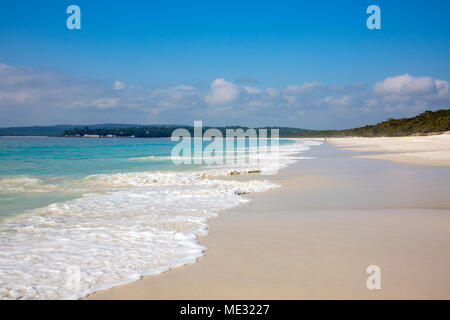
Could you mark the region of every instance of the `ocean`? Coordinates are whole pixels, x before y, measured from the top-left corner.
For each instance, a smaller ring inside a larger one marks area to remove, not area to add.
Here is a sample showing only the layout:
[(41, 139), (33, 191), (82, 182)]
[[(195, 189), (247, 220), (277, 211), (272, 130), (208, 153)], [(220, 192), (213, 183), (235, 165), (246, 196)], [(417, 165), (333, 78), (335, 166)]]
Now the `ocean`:
[[(176, 143), (167, 138), (136, 139), (16, 137), (0, 137), (0, 299), (78, 299), (98, 290), (133, 281), (145, 276), (166, 271), (172, 267), (194, 262), (207, 249), (197, 243), (196, 236), (207, 233), (207, 219), (218, 214), (223, 210), (248, 202), (245, 193), (260, 192), (279, 187), (270, 182), (270, 176), (265, 180), (234, 180), (229, 176), (259, 171), (261, 164), (219, 164), (175, 165), (169, 156)], [(279, 142), (280, 169), (304, 158), (301, 153), (320, 143), (316, 141), (281, 140)], [(250, 155), (258, 151), (248, 146), (237, 152), (235, 156)]]

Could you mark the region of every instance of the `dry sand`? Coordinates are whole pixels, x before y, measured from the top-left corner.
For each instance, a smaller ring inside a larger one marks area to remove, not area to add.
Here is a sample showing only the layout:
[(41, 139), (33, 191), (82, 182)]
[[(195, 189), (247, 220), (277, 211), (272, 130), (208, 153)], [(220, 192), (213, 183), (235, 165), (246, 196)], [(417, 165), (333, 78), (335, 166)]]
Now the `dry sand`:
[[(196, 263), (176, 268), (171, 271), (93, 294), (88, 299), (356, 299), (401, 298), (450, 299), (450, 171), (447, 167), (401, 164), (394, 162), (355, 158), (356, 152), (339, 149), (328, 143), (304, 153), (317, 159), (301, 161), (269, 179), (284, 186), (279, 189), (260, 194), (250, 195), (254, 202), (224, 212), (218, 217), (209, 220), (210, 234), (199, 238), (199, 242), (210, 249)], [(366, 286), (366, 267), (376, 264), (381, 268), (381, 290), (368, 290)], [(268, 177), (232, 177), (242, 179), (263, 179)], [(365, 144), (379, 151), (380, 144)], [(400, 151), (411, 152), (407, 147)], [(387, 151), (399, 151), (395, 148)], [(444, 148), (448, 149), (448, 141)]]
[(328, 139), (335, 145), (351, 150), (366, 152), (377, 152), (377, 154), (360, 155), (361, 158), (380, 159), (408, 163), (412, 163), (424, 165), (429, 165), (450, 166), (450, 131), (445, 134), (440, 135), (424, 136), (392, 137), (368, 138), (359, 137), (339, 138), (334, 138)]

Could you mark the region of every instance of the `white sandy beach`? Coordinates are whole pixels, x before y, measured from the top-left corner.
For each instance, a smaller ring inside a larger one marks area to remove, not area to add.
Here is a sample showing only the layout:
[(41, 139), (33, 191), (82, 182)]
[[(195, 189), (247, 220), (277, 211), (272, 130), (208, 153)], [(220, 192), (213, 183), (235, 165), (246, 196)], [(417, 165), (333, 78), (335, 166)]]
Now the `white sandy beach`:
[[(199, 238), (199, 243), (209, 248), (206, 254), (195, 263), (176, 268), (171, 271), (90, 295), (88, 299), (353, 299), (450, 299), (450, 199), (448, 195), (450, 188), (450, 135), (394, 138), (339, 138), (302, 154), (317, 158), (313, 161), (303, 160), (269, 179), (283, 186), (279, 189), (248, 196), (255, 201), (224, 212), (208, 221), (210, 233)], [(366, 286), (366, 268), (370, 265), (378, 265), (382, 271), (381, 290), (368, 290)], [(268, 179), (252, 175), (251, 179)]]
[(361, 158), (380, 159), (396, 161), (400, 162), (427, 165), (450, 166), (450, 131), (445, 134), (425, 136), (391, 137), (369, 138), (358, 137), (340, 138), (334, 138), (328, 139), (334, 144), (340, 147), (351, 150), (377, 154), (360, 155)]

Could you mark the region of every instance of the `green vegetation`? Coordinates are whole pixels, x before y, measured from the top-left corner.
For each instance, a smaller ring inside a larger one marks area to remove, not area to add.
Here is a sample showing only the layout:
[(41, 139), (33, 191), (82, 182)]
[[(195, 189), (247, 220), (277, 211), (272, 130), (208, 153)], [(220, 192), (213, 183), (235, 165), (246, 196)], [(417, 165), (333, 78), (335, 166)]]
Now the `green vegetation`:
[(432, 133), (436, 133), (450, 131), (450, 109), (444, 109), (436, 111), (426, 111), (423, 113), (411, 118), (392, 119), (373, 125), (368, 125), (363, 127), (341, 130), (320, 130), (292, 135), (292, 137), (332, 137), (353, 136), (374, 137), (387, 136), (392, 137), (396, 136), (419, 135), (424, 135)]
[[(86, 127), (80, 128), (78, 127), (70, 129), (64, 131), (62, 135), (71, 137), (88, 135), (95, 136), (106, 137), (110, 136), (115, 137), (129, 137), (133, 136), (137, 138), (146, 137), (171, 137), (172, 131), (176, 128), (182, 128), (188, 130), (193, 137), (194, 135), (194, 128), (191, 126), (150, 126), (146, 127), (108, 128), (94, 128)], [(296, 134), (308, 133), (314, 131), (303, 129), (292, 128), (284, 127), (264, 127), (255, 129), (268, 129), (268, 133), (270, 136), (270, 129), (274, 128), (279, 129), (280, 136), (292, 136)], [(234, 126), (223, 127), (215, 128), (221, 131), (224, 137), (226, 135), (226, 129), (241, 129), (245, 130), (249, 129), (248, 127)], [(203, 132), (211, 127), (202, 127)]]
[[(386, 136), (426, 135), (425, 134), (450, 131), (450, 109), (445, 110), (427, 111), (412, 118), (392, 119), (373, 125), (368, 125), (363, 127), (341, 130), (309, 130), (296, 128), (280, 127), (280, 137), (329, 137), (352, 136), (363, 136), (367, 137)], [(118, 137), (134, 136), (137, 137), (170, 137), (175, 126), (154, 126), (150, 127), (140, 127), (118, 128), (76, 128), (64, 131), (63, 135), (68, 136), (81, 136), (85, 134), (103, 136), (112, 135)], [(231, 126), (218, 128), (225, 136), (225, 130), (241, 128), (245, 130), (249, 128), (245, 127)], [(180, 126), (180, 128), (186, 128), (193, 136), (193, 127), (189, 126)], [(264, 127), (259, 129), (269, 129), (277, 127)], [(203, 127), (206, 131), (209, 127)]]
[[(255, 129), (270, 129), (274, 128), (279, 129), (280, 137), (331, 137), (354, 136), (363, 136), (367, 137), (386, 136), (425, 135), (427, 134), (450, 131), (450, 109), (445, 109), (436, 111), (427, 111), (417, 116), (410, 118), (392, 119), (373, 125), (368, 125), (363, 127), (341, 130), (309, 130), (297, 128), (283, 127), (264, 127)], [(193, 126), (169, 125), (152, 125), (148, 126), (142, 125), (118, 124), (98, 124), (100, 125), (82, 126), (68, 125), (46, 126), (24, 127), (0, 128), (0, 136), (67, 136), (71, 137), (89, 135), (97, 135), (103, 137), (109, 136), (114, 137), (170, 137), (174, 128), (185, 128), (193, 135)], [(241, 128), (246, 131), (248, 127), (232, 126), (217, 128), (225, 135), (226, 129), (234, 129)], [(203, 127), (204, 131), (210, 127)]]

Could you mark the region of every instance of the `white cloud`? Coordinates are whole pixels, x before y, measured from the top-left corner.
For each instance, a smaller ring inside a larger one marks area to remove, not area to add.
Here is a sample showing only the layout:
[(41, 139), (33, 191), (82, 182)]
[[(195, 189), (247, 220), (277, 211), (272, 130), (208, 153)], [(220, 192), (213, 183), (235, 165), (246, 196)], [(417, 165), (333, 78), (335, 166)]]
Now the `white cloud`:
[(311, 81), (313, 82), (307, 82), (303, 83), (300, 85), (293, 85), (289, 86), (283, 90), (287, 93), (292, 93), (299, 94), (311, 92), (313, 90), (323, 86), (324, 85), (320, 82), (316, 81)]
[(277, 97), (280, 93), (280, 90), (276, 88), (269, 87), (264, 90), (264, 91), (266, 94), (272, 98), (273, 98)]
[(101, 109), (106, 109), (116, 107), (120, 104), (119, 103), (120, 99), (116, 98), (101, 98), (93, 101), (92, 104), (94, 106)]
[(348, 95), (340, 95), (338, 96), (329, 96), (325, 97), (323, 101), (328, 104), (329, 104), (342, 107), (344, 106), (348, 106), (352, 103), (354, 98), (352, 96)]
[(439, 96), (444, 97), (444, 96), (448, 96), (449, 92), (449, 84), (447, 81), (439, 79), (437, 79), (433, 82), (435, 82), (436, 90)]
[(121, 90), (125, 88), (126, 87), (125, 83), (122, 82), (118, 80), (116, 80), (114, 85), (114, 89), (117, 90)]
[(196, 88), (192, 86), (184, 85), (178, 85), (180, 86), (176, 86), (165, 88), (161, 88), (153, 90), (151, 93), (153, 97), (165, 97), (171, 100), (179, 100), (184, 98), (187, 97), (193, 96), (196, 92)]
[(261, 89), (251, 86), (243, 85), (241, 87), (248, 93), (253, 94), (257, 94), (261, 93)]
[(374, 88), (374, 92), (378, 94), (384, 95), (395, 94), (432, 94), (436, 92), (436, 84), (434, 79), (428, 76), (418, 77), (414, 77), (408, 74), (404, 74), (397, 76), (389, 77), (382, 81), (375, 84)]
[(0, 63), (0, 125), (19, 123), (26, 115), (30, 124), (36, 124), (36, 118), (44, 119), (43, 122), (64, 123), (85, 119), (79, 123), (97, 121), (121, 122), (126, 120), (137, 123), (189, 123), (200, 118), (209, 124), (276, 125), (302, 126), (308, 128), (326, 128), (352, 126), (384, 120), (389, 117), (410, 116), (427, 109), (434, 110), (441, 108), (446, 108), (450, 105), (449, 86), (448, 81), (429, 77), (413, 77), (407, 74), (388, 78), (376, 83), (374, 87), (359, 83), (337, 86), (329, 86), (317, 81), (307, 82), (282, 88), (267, 87), (261, 88), (245, 84), (239, 85), (224, 79), (216, 79), (210, 83), (210, 90), (200, 90), (191, 85), (185, 84), (161, 88), (146, 88), (125, 84), (117, 80), (113, 85), (103, 81), (81, 80), (59, 72), (7, 65)]
[(438, 106), (448, 108), (449, 100), (448, 89), (449, 85), (447, 81), (439, 79), (435, 79), (429, 76), (415, 77), (407, 74), (397, 76), (389, 77), (375, 84), (373, 91), (375, 94), (374, 98), (378, 101), (379, 108), (391, 113), (399, 112), (410, 113), (417, 113), (426, 109), (432, 109)]
[(179, 108), (185, 106), (193, 106), (197, 105), (199, 97), (197, 96), (199, 95), (197, 90), (194, 86), (186, 85), (180, 85), (166, 88), (160, 88), (152, 90), (147, 98), (153, 108), (158, 108), (158, 113), (164, 111), (163, 109), (174, 108)]
[(236, 84), (232, 83), (220, 78), (215, 80), (210, 84), (211, 92), (205, 97), (205, 101), (210, 104), (215, 105), (225, 104), (235, 102), (239, 97), (240, 92), (239, 88)]

